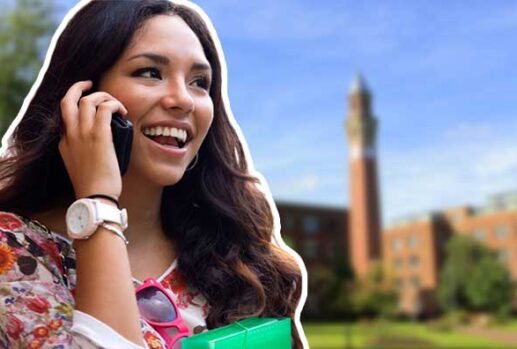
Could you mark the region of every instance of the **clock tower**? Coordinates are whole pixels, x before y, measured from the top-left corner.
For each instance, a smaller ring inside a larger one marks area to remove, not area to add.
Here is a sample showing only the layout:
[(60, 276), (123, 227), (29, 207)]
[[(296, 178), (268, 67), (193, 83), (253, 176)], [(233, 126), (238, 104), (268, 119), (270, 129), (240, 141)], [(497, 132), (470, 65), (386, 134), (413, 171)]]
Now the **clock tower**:
[(377, 169), (376, 140), (378, 123), (371, 110), (371, 95), (362, 77), (358, 75), (353, 81), (348, 94), (348, 113), (345, 125), (345, 131), (347, 135), (349, 148), (349, 225), (348, 230), (349, 234), (350, 260), (356, 277), (361, 278), (366, 274), (372, 261), (381, 259), (380, 237), (381, 229), (381, 218)]

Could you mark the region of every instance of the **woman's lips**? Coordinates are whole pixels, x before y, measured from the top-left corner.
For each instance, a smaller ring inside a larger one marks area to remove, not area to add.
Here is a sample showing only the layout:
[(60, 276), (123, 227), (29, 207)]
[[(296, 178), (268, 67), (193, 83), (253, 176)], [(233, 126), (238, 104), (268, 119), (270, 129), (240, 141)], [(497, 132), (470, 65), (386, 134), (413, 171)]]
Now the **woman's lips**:
[(186, 154), (189, 142), (188, 142), (181, 148), (177, 147), (177, 145), (173, 145), (161, 144), (159, 143), (155, 140), (148, 137), (145, 137), (153, 146), (161, 151), (166, 153), (171, 156), (180, 158)]

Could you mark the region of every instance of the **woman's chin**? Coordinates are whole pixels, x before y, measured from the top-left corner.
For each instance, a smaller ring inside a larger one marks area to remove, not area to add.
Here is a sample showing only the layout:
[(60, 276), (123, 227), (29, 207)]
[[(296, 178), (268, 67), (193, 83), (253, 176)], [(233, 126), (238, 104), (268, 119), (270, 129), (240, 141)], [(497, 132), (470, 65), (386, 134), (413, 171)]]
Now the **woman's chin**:
[(155, 182), (162, 186), (162, 187), (175, 185), (176, 184), (180, 182), (182, 178), (186, 175), (186, 172), (184, 168), (176, 168), (173, 170), (169, 170), (159, 174), (159, 176), (155, 176)]
[(187, 174), (185, 166), (164, 166), (162, 167), (157, 167), (138, 170), (130, 167), (124, 177), (124, 181), (130, 182), (133, 185), (140, 185), (147, 186), (151, 185), (161, 187), (171, 186), (177, 184)]

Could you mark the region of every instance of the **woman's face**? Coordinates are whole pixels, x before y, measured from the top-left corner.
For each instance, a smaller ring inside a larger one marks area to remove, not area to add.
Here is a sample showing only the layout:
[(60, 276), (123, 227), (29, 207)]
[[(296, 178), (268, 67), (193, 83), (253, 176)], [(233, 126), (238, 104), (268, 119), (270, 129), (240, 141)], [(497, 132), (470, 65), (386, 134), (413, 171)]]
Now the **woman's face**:
[(213, 119), (213, 103), (209, 93), (211, 78), (211, 69), (200, 42), (196, 35), (179, 16), (159, 15), (146, 21), (113, 67), (102, 76), (98, 90), (107, 92), (120, 101), (128, 110), (127, 118), (134, 124), (134, 137), (130, 164), (126, 176), (131, 176), (162, 187), (177, 183), (181, 178), (198, 151), (208, 131)]

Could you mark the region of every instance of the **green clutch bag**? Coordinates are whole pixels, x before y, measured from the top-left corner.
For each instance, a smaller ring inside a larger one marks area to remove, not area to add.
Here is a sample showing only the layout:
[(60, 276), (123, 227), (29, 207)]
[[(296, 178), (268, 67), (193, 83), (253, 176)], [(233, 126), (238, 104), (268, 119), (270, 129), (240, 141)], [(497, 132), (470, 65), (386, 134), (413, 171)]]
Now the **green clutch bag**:
[(229, 325), (211, 330), (186, 338), (181, 341), (181, 349), (262, 349), (266, 348), (273, 349), (291, 349), (291, 320), (288, 318), (283, 319), (267, 318), (249, 318)]

